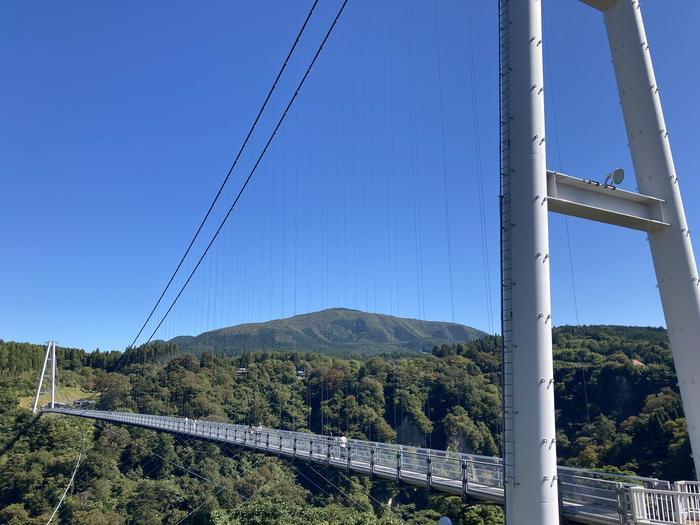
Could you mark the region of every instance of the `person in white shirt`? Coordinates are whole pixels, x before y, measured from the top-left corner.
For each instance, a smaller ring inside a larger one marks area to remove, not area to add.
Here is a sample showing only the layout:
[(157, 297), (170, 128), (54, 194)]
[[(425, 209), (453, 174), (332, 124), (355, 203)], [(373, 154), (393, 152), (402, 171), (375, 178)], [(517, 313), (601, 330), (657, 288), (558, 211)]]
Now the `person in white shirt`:
[(341, 436), (338, 440), (338, 441), (340, 445), (340, 451), (341, 459), (345, 459), (346, 457), (347, 441), (348, 443), (347, 437), (343, 436)]

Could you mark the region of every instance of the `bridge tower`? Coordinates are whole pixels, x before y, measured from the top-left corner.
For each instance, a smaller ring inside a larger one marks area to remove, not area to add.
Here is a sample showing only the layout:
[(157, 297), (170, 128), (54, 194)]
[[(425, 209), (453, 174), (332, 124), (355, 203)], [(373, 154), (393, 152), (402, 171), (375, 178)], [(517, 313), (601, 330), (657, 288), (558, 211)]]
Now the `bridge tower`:
[(647, 37), (638, 0), (582, 0), (587, 4), (603, 12), (623, 115), (638, 188), (641, 193), (660, 199), (662, 227), (647, 229), (649, 242), (688, 427), (696, 474), (700, 476), (700, 282), (681, 195), (670, 146), (669, 133), (664, 120), (658, 86), (655, 76)]
[(38, 408), (38, 402), (46, 372), (47, 363), (50, 359), (51, 362), (51, 379), (50, 402), (50, 407), (54, 409), (55, 403), (55, 393), (56, 371), (56, 358), (55, 341), (49, 341), (47, 344), (44, 360), (33, 405), (33, 412), (36, 413)]
[(547, 192), (541, 2), (537, 0), (499, 0), (501, 164), (501, 254), (503, 363), (502, 367), (503, 404), (504, 484), (506, 507), (506, 522), (510, 525), (555, 525), (559, 523), (551, 318)]
[(603, 12), (625, 125), (639, 192), (661, 199), (662, 227), (648, 229), (649, 243), (669, 336), (693, 453), (696, 476), (700, 474), (700, 282), (677, 176), (655, 75), (640, 6), (638, 0), (582, 0), (587, 4)]
[(696, 472), (700, 474), (700, 283), (656, 82), (638, 0), (581, 0), (603, 12), (639, 194), (546, 170), (541, 5), (540, 0), (499, 0), (501, 167), (501, 235), (504, 432), (504, 471), (507, 524), (558, 524), (552, 353), (548, 228), (548, 210), (647, 232), (687, 421)]

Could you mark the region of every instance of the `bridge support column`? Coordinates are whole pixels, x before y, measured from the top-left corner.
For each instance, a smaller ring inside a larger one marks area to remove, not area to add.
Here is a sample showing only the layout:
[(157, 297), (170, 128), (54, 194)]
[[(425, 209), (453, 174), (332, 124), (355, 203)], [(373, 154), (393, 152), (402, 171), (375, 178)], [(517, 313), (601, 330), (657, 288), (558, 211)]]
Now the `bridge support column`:
[(46, 350), (42, 368), (39, 379), (37, 390), (34, 401), (32, 411), (36, 414), (38, 407), (39, 397), (41, 393), (41, 390), (46, 370), (46, 366), (48, 361), (51, 349), (52, 342), (48, 342)]
[(588, 4), (603, 10), (620, 99), (639, 192), (665, 200), (663, 207), (664, 219), (670, 226), (649, 232), (648, 236), (686, 418), (694, 460), (696, 475), (700, 474), (700, 282), (672, 155), (657, 84), (638, 0), (585, 0)]
[(559, 519), (556, 454), (550, 287), (545, 131), (541, 0), (500, 0), (499, 15), (501, 55), (501, 208), (503, 376), (504, 400), (504, 472), (506, 519), (507, 525), (558, 525)]
[(50, 406), (52, 409), (55, 408), (55, 394), (56, 372), (56, 350), (55, 343), (53, 340), (51, 343), (51, 387)]

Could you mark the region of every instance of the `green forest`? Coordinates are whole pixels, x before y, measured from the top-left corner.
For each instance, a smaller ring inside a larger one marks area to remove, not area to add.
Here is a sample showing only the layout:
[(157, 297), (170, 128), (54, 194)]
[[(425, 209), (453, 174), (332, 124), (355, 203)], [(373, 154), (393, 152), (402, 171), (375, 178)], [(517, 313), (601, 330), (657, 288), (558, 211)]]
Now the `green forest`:
[[(36, 416), (28, 409), (43, 358), (43, 346), (0, 341), (0, 524), (44, 524), (61, 496), (81, 455), (75, 481), (53, 523), (88, 525), (200, 523), (218, 525), (289, 524), (433, 524), (444, 514), (460, 525), (502, 524), (502, 509), (346, 473), (167, 434), (52, 415)], [(94, 401), (98, 409), (133, 411), (225, 421), (495, 455), (500, 454), (500, 341), (494, 336), (468, 342), (435, 346), (431, 353), (397, 353), (343, 357), (298, 351), (250, 352), (234, 357), (208, 352), (197, 355), (182, 353), (175, 344), (159, 343), (122, 353), (58, 349), (60, 391), (71, 389)], [(554, 329), (555, 389), (560, 464), (636, 474), (673, 480), (694, 478), (686, 428), (668, 341), (664, 329), (608, 326), (579, 326)]]

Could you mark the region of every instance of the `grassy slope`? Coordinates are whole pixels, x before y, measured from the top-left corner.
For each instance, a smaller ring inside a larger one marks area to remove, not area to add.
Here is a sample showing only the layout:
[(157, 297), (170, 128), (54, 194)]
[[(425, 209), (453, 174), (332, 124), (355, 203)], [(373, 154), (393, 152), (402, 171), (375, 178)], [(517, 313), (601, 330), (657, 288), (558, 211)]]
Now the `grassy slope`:
[[(60, 390), (56, 394), (56, 402), (66, 403), (66, 399), (70, 402), (80, 399), (90, 398), (94, 393), (83, 390), (81, 387), (60, 387)], [(20, 407), (31, 409), (34, 399), (34, 395), (19, 398)], [(39, 406), (42, 406), (50, 401), (50, 393), (45, 393), (40, 395), (39, 400)], [(98, 393), (93, 399), (97, 399), (99, 395)]]

